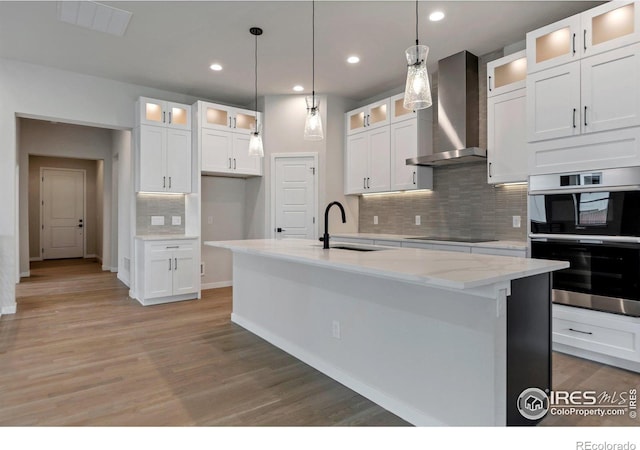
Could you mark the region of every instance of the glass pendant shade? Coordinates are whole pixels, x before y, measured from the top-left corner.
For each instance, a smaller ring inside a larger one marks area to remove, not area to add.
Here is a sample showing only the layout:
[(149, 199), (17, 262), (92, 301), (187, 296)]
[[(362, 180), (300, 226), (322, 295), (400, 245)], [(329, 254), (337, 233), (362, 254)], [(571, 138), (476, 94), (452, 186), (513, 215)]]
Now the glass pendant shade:
[(259, 127), (258, 129), (252, 131), (250, 135), (249, 146), (249, 156), (256, 156), (263, 157), (264, 153), (262, 139)]
[(321, 118), (319, 108), (319, 101), (318, 97), (306, 96), (307, 112), (305, 123), (304, 134), (304, 140), (323, 140), (323, 131)]
[(407, 80), (405, 89), (404, 106), (406, 109), (417, 110), (427, 108), (432, 105), (432, 101), (430, 85), (426, 62), (429, 50), (429, 47), (424, 45), (416, 45), (409, 47), (406, 51), (406, 55), (408, 66)]

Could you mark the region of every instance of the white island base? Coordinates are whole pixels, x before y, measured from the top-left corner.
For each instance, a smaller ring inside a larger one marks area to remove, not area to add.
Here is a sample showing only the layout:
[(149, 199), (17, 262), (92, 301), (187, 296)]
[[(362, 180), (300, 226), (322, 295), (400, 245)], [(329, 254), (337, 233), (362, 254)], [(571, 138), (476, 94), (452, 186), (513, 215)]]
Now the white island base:
[[(496, 281), (465, 289), (430, 285), (414, 274), (385, 272), (376, 268), (377, 260), (386, 259), (389, 267), (402, 264), (398, 258), (448, 259), (471, 258), (474, 264), (487, 265), (490, 258), (516, 261), (522, 259), (426, 250), (403, 249), (364, 253), (334, 249), (313, 249), (314, 255), (307, 255), (304, 248), (293, 247), (280, 252), (272, 248), (247, 248), (263, 240), (207, 243), (234, 250), (232, 321), (415, 425), (500, 425), (529, 423), (516, 412), (515, 398), (527, 387), (550, 388), (550, 277), (547, 269), (517, 281)], [(450, 280), (431, 278), (432, 283), (451, 284)]]

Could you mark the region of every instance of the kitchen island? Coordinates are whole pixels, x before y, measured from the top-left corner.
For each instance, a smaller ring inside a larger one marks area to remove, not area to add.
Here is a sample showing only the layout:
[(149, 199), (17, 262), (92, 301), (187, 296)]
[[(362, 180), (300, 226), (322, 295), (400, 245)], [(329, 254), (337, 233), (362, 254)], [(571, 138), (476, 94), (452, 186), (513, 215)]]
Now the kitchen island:
[(232, 321), (243, 327), (415, 425), (465, 425), (472, 426), (529, 424), (516, 409), (517, 396), (526, 388), (551, 389), (550, 273), (568, 266), (565, 262), (406, 248), (363, 246), (323, 250), (321, 243), (305, 240), (247, 240), (241, 241), (206, 242), (205, 245), (230, 249), (233, 253), (233, 304)]

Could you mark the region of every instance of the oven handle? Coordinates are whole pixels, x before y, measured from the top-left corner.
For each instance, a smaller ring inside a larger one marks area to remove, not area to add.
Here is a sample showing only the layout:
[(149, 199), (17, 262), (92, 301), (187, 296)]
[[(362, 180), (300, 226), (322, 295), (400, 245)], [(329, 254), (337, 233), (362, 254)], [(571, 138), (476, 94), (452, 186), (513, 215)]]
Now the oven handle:
[(568, 186), (565, 188), (529, 190), (528, 195), (568, 194), (590, 192), (609, 192), (632, 191), (640, 191), (640, 185), (610, 186), (606, 186), (586, 185), (581, 187), (572, 186)]
[(605, 242), (622, 243), (640, 243), (640, 237), (613, 236), (595, 235), (578, 235), (568, 234), (564, 235), (552, 234), (542, 234), (530, 233), (529, 236), (532, 242), (538, 241), (539, 242), (544, 242), (550, 239), (589, 244), (589, 243), (596, 244), (601, 244)]

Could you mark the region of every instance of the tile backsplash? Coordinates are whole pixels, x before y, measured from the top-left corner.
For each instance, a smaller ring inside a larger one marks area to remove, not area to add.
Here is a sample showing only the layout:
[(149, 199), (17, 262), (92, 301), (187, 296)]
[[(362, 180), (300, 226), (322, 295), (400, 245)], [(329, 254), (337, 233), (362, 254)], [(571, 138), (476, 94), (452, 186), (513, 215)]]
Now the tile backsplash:
[[(185, 195), (147, 194), (137, 194), (136, 199), (136, 235), (164, 234), (185, 234)], [(152, 216), (164, 216), (164, 225), (151, 225), (151, 220)], [(179, 216), (181, 225), (171, 225), (173, 216)]]
[[(456, 237), (511, 240), (526, 240), (527, 189), (526, 185), (516, 185), (495, 187), (486, 183), (486, 162), (474, 163), (434, 168), (434, 191), (428, 191), (362, 196), (359, 203), (359, 233), (382, 233), (421, 236)], [(521, 228), (512, 228), (513, 216), (521, 216)], [(421, 225), (416, 225), (416, 215), (420, 216)], [(378, 216), (378, 224), (374, 226), (374, 216)]]

